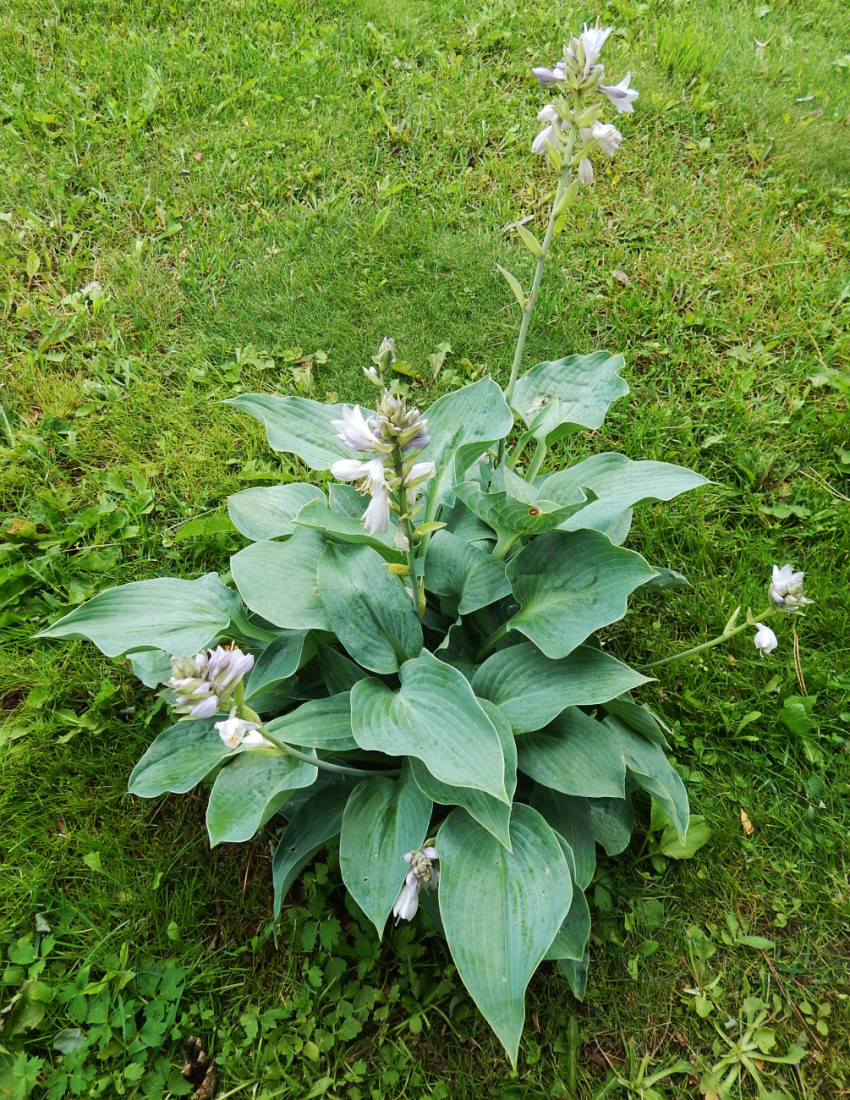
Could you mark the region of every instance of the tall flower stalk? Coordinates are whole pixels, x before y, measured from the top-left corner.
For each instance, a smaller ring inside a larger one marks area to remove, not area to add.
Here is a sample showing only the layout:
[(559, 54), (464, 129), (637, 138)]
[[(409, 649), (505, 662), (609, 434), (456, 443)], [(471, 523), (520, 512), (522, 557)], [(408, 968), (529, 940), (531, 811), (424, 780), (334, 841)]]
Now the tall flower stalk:
[[(587, 106), (587, 97), (598, 93), (615, 107), (618, 113), (633, 112), (632, 103), (639, 93), (630, 87), (631, 73), (616, 85), (603, 85), (604, 66), (597, 60), (612, 28), (586, 27), (578, 37), (572, 36), (561, 60), (551, 68), (537, 66), (532, 70), (540, 85), (564, 90), (540, 110), (538, 120), (545, 124), (532, 143), (532, 151), (539, 155), (546, 155), (550, 164), (559, 174), (547, 228), (541, 244), (523, 225), (516, 226), (523, 242), (537, 258), (530, 292), (525, 296), (516, 278), (502, 269), (520, 305), (522, 317), (505, 398), (511, 404), (521, 365), (529, 326), (538, 295), (544, 268), (556, 227), (575, 201), (580, 184), (590, 184), (593, 178), (591, 155), (599, 151), (611, 158), (623, 138), (615, 126), (598, 121), (604, 105), (598, 101)], [(545, 456), (545, 448), (539, 446), (533, 457), (528, 479), (535, 477)], [(499, 446), (498, 462), (505, 456), (503, 441)]]

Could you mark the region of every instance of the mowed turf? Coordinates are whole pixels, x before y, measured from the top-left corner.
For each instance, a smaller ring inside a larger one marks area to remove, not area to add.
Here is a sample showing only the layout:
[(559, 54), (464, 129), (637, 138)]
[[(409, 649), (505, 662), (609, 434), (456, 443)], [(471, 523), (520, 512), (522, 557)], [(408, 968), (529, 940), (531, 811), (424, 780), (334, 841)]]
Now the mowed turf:
[[(0, 939), (3, 1013), (30, 977), (28, 1016), (0, 1033), (0, 1095), (178, 1095), (184, 1038), (197, 1033), (218, 1060), (219, 1095), (250, 1097), (592, 1097), (614, 1070), (640, 1095), (640, 1064), (677, 1070), (657, 1087), (685, 1097), (746, 1031), (746, 999), (765, 1004), (760, 1060), (767, 1094), (836, 1098), (850, 1087), (847, 1044), (850, 913), (847, 879), (850, 561), (850, 33), (842, 3), (612, 3), (602, 10), (505, 2), (157, 3), (16, 0), (0, 27), (0, 253), (3, 263), (0, 389)], [(546, 965), (529, 989), (527, 1028), (516, 1078), (461, 985), (444, 947), (423, 918), (377, 941), (341, 888), (336, 858), (324, 856), (290, 895), (279, 925), (271, 926), (270, 826), (249, 845), (208, 850), (204, 791), (146, 803), (125, 795), (128, 772), (167, 719), (154, 695), (88, 645), (33, 642), (37, 629), (104, 587), (142, 577), (224, 571), (239, 539), (224, 531), (180, 537), (186, 519), (221, 515), (228, 493), (308, 475), (267, 448), (260, 429), (221, 402), (252, 390), (363, 402), (371, 395), (361, 373), (383, 336), (394, 336), (418, 404), (487, 373), (507, 381), (519, 312), (495, 264), (530, 282), (531, 259), (507, 227), (520, 217), (542, 233), (554, 178), (530, 149), (544, 97), (529, 68), (557, 60), (568, 30), (597, 17), (617, 28), (605, 48), (607, 72), (640, 88), (635, 114), (616, 119), (626, 139), (556, 239), (526, 348), (525, 364), (600, 347), (625, 353), (631, 395), (615, 406), (602, 429), (550, 455), (551, 468), (601, 449), (691, 466), (713, 480), (708, 489), (638, 513), (629, 544), (655, 563), (683, 570), (693, 587), (634, 600), (629, 616), (602, 636), (608, 651), (641, 665), (719, 634), (737, 605), (761, 608), (773, 563), (805, 570), (811, 606), (802, 620), (774, 622), (781, 648), (760, 660), (748, 633), (691, 661), (665, 666), (641, 694), (663, 717), (695, 812), (706, 817), (713, 837), (692, 861), (660, 860), (645, 805), (631, 847), (615, 861), (602, 857), (590, 896), (594, 918), (590, 983), (582, 1005)], [(182, 969), (161, 1028), (148, 1020), (150, 959)], [(79, 1027), (89, 1047), (80, 1070), (52, 1044), (58, 1032)], [(766, 1062), (795, 1044), (807, 1049), (799, 1066)], [(747, 1069), (729, 1095), (758, 1096)]]

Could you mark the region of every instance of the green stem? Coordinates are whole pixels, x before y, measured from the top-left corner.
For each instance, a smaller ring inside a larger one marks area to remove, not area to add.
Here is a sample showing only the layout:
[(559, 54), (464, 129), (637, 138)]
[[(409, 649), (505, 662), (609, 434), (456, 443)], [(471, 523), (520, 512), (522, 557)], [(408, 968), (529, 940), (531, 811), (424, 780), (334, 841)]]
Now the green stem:
[(395, 496), (400, 516), (405, 517), (401, 520), (403, 532), (408, 542), (408, 548), (406, 552), (408, 568), (413, 596), (414, 609), (418, 618), (422, 619), (418, 579), (416, 569), (416, 560), (413, 534), (414, 528), (412, 522), (407, 514), (407, 497), (404, 482), (404, 457), (400, 447), (396, 446), (392, 453), (395, 474), (400, 480), (400, 484)]
[(547, 447), (544, 440), (540, 439), (537, 443), (536, 448), (527, 472), (524, 479), (530, 484), (533, 484), (534, 480), (539, 472), (547, 452)]
[[(522, 312), (522, 320), (514, 355), (509, 383), (505, 392), (505, 399), (510, 407), (518, 376), (531, 317), (536, 302), (545, 263), (554, 233), (554, 229), (557, 218), (556, 212), (560, 204), (571, 176), (570, 162), (575, 148), (577, 126), (574, 122), (570, 127), (563, 159), (563, 166), (559, 178), (547, 228), (541, 247), (541, 253), (537, 260), (531, 289)], [(500, 442), (497, 464), (502, 461), (504, 454), (504, 440)], [(575, 114), (578, 114), (578, 93), (576, 93)]]
[(385, 769), (367, 770), (334, 764), (316, 757), (312, 757), (278, 739), (265, 728), (261, 728), (260, 731), (264, 737), (284, 753), (322, 770), (338, 774), (342, 774), (360, 777), (370, 777), (383, 775), (396, 777), (401, 773), (398, 769)]
[(482, 661), (485, 657), (489, 655), (495, 647), (508, 633), (509, 625), (507, 621), (493, 633), (480, 649), (476, 656), (475, 660), (476, 664)]
[(717, 645), (733, 637), (747, 629), (752, 629), (753, 623), (760, 621), (772, 615), (775, 611), (776, 607), (769, 607), (754, 617), (748, 616), (748, 621), (730, 630), (724, 632), (709, 641), (669, 657), (643, 665), (638, 666), (638, 672), (653, 668), (657, 668), (694, 655)]

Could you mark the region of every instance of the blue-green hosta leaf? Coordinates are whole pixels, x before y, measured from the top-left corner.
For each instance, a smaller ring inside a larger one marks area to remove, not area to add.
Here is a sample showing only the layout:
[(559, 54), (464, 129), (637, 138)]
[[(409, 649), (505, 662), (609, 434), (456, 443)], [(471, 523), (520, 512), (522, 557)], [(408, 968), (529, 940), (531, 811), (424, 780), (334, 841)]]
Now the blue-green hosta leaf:
[(403, 555), (395, 548), (393, 527), (385, 535), (374, 536), (368, 533), (362, 523), (360, 517), (365, 510), (368, 502), (361, 497), (360, 510), (357, 516), (348, 516), (329, 509), (323, 501), (317, 500), (306, 505), (299, 513), (295, 521), (297, 525), (318, 530), (330, 538), (344, 543), (369, 546), (378, 551), (384, 559), (395, 562), (403, 561)]
[(355, 661), (371, 671), (384, 674), (396, 672), (403, 662), (419, 653), (423, 644), (422, 628), (400, 578), (389, 573), (380, 555), (371, 547), (329, 543), (319, 563), (318, 572), (319, 586), (330, 626)]
[(510, 830), (512, 851), (507, 851), (495, 837), (461, 810), (455, 809), (441, 826), (437, 839), (441, 874), (439, 893), (440, 910), (450, 950), (464, 985), (500, 1040), (514, 1066), (525, 1016), (524, 995), (530, 978), (548, 950), (571, 906), (572, 883), (567, 862), (557, 838), (545, 821), (532, 807), (519, 803), (513, 807)]
[(601, 723), (576, 708), (568, 708), (543, 731), (523, 735), (518, 742), (518, 765), (520, 770), (541, 784), (566, 794), (595, 798), (604, 797), (623, 798), (625, 793), (626, 764), (620, 744)]
[(490, 554), (446, 530), (439, 530), (432, 538), (426, 559), (425, 584), (427, 590), (443, 597), (455, 597), (458, 602), (458, 613), (464, 615), (486, 606), (511, 593), (511, 587), (506, 575), (505, 562), (496, 560)]
[[(413, 775), (420, 789), (434, 802), (444, 805), (459, 805), (503, 844), (506, 848), (510, 849), (510, 833), (509, 829), (511, 806), (482, 791), (470, 788), (451, 786), (435, 779), (420, 760), (412, 756), (409, 761)], [(479, 700), (481, 706), (492, 722), (500, 737), (505, 760), (505, 785), (508, 796), (512, 801), (516, 786), (517, 751), (510, 725), (495, 706), (486, 700)]]
[(318, 661), (323, 681), (328, 692), (333, 695), (348, 691), (359, 681), (368, 677), (368, 672), (352, 661), (348, 657), (323, 643), (317, 643)]
[(297, 809), (289, 816), (289, 804), (287, 808), (288, 823), (275, 850), (272, 863), (274, 891), (274, 916), (279, 914), (283, 898), (300, 872), (329, 840), (339, 834), (345, 806), (352, 790), (351, 784), (341, 777), (329, 779), (326, 772), (310, 791), (311, 798), (299, 802)]
[(343, 815), (340, 843), (340, 869), (346, 886), (363, 911), (375, 926), (380, 938), (409, 868), (402, 858), (407, 852), (419, 849), (425, 841), (431, 817), (432, 804), (406, 770), (398, 781), (385, 777), (368, 778), (361, 781), (350, 796)]
[(434, 520), (441, 504), (450, 502), (453, 487), (461, 480), (466, 470), (492, 445), (506, 436), (513, 426), (513, 416), (498, 385), (488, 376), (478, 381), (441, 397), (427, 410), (428, 430), (431, 436), (431, 443), (423, 452), (422, 459), (434, 461), (437, 475), (427, 484), (425, 519)]
[(624, 724), (640, 734), (648, 740), (664, 748), (669, 746), (662, 730), (667, 728), (648, 708), (633, 701), (627, 693), (619, 697), (606, 700), (600, 700), (604, 705), (607, 712), (620, 719)]
[(615, 798), (587, 799), (591, 826), (596, 843), (600, 844), (609, 856), (619, 855), (628, 846), (634, 827), (634, 818), (631, 800), (631, 792), (628, 788), (626, 798)]
[(454, 487), (455, 495), (481, 520), (498, 533), (518, 535), (532, 535), (556, 529), (573, 514), (588, 506), (589, 500), (583, 492), (578, 495), (578, 499), (568, 505), (561, 505), (545, 498), (545, 494), (538, 495), (518, 476), (506, 470), (505, 474), (517, 480), (528, 491), (523, 493), (521, 498), (504, 491), (484, 492), (477, 482), (465, 481)]
[(39, 633), (37, 637), (86, 639), (93, 642), (106, 656), (114, 657), (138, 649), (158, 649), (174, 655), (193, 654), (210, 645), (218, 635), (226, 631), (231, 621), (244, 616), (244, 608), (237, 594), (222, 584), (216, 572), (194, 580), (164, 578), (135, 582), (102, 592)]
[(574, 865), (573, 872), (574, 881), (581, 890), (586, 889), (592, 880), (596, 865), (595, 839), (591, 822), (590, 800), (580, 797), (566, 795), (540, 784), (535, 784), (531, 804), (546, 820), (552, 829), (567, 842), (573, 854)]
[(570, 908), (554, 940), (544, 958), (550, 960), (568, 959), (579, 963), (584, 958), (589, 940), (591, 928), (591, 919), (588, 904), (583, 890), (574, 890)]
[(628, 530), (629, 520), (624, 525), (621, 518), (633, 508), (646, 503), (668, 500), (708, 483), (702, 476), (686, 468), (668, 463), (644, 460), (634, 461), (618, 453), (601, 453), (543, 479), (539, 486), (540, 493), (555, 501), (569, 501), (579, 487), (593, 492), (598, 499), (562, 523), (561, 529), (570, 531), (589, 528), (607, 533), (613, 528), (623, 537), (611, 540), (621, 542)]
[(521, 610), (509, 620), (508, 629), (522, 632), (549, 657), (555, 659), (565, 657), (600, 627), (613, 623), (625, 615), (628, 595), (655, 573), (639, 554), (612, 545), (604, 535), (594, 531), (553, 531), (539, 536), (508, 563), (507, 573)]
[(655, 565), (651, 566), (656, 571), (656, 577), (645, 583), (642, 587), (645, 591), (656, 592), (663, 592), (691, 587), (691, 582), (680, 572), (662, 566)]
[(570, 959), (559, 959), (556, 964), (567, 980), (574, 995), (581, 1002), (585, 995), (589, 965), (589, 951), (587, 948), (580, 962)]
[(206, 823), (211, 846), (224, 842), (239, 842), (248, 840), (284, 804), (291, 790), (310, 786), (315, 782), (318, 768), (291, 756), (271, 755), (250, 750), (238, 756), (219, 772), (210, 795), (206, 815)]
[(482, 549), (489, 549), (496, 538), (495, 532), (477, 516), (461, 501), (456, 500), (451, 509), (444, 508), (441, 514), (441, 521), (446, 523), (446, 530), (466, 542), (477, 546)]
[(327, 470), (335, 460), (351, 457), (352, 452), (339, 440), (331, 422), (342, 418), (343, 404), (329, 405), (296, 396), (278, 397), (262, 394), (242, 394), (225, 402), (249, 414), (264, 424), (269, 444), (273, 450), (297, 455), (314, 470)]
[(212, 718), (179, 722), (159, 735), (133, 769), (128, 784), (129, 793), (146, 798), (152, 798), (166, 792), (185, 793), (211, 772), (223, 760), (232, 755), (232, 750), (225, 745), (213, 725), (223, 718)]
[(171, 655), (160, 650), (142, 650), (128, 653), (126, 658), (130, 663), (137, 678), (147, 687), (155, 687), (169, 680), (172, 675)]
[(326, 544), (322, 534), (300, 527), (286, 542), (261, 541), (251, 544), (231, 558), (232, 575), (242, 597), (249, 608), (276, 626), (293, 630), (331, 630), (330, 622), (318, 590), (317, 567)]
[(230, 518), (241, 533), (253, 541), (269, 540), (292, 534), (294, 529), (293, 520), (300, 510), (312, 501), (325, 501), (324, 494), (315, 486), (303, 482), (263, 487), (252, 487), (229, 497), (227, 503)]
[(262, 705), (263, 698), (269, 698), (273, 692), (284, 692), (301, 665), (307, 663), (315, 653), (315, 644), (307, 631), (286, 631), (266, 647), (257, 659), (247, 679), (245, 701), (249, 707), (259, 712), (265, 709)]
[(671, 823), (675, 826), (680, 840), (684, 843), (689, 821), (689, 804), (684, 784), (659, 745), (651, 743), (630, 729), (616, 717), (608, 716), (602, 723), (612, 743), (616, 745), (624, 760), (634, 781), (656, 799), (664, 809)]
[(347, 751), (358, 747), (351, 734), (351, 707), (349, 691), (337, 695), (308, 701), (291, 711), (266, 723), (268, 731), (288, 744), (305, 748), (319, 748)]
[(361, 748), (397, 756), (407, 755), (419, 758), (435, 778), (452, 786), (469, 787), (484, 791), (506, 803), (511, 803), (505, 788), (505, 760), (498, 732), (461, 672), (439, 660), (424, 648), (420, 655), (402, 665), (399, 674), (402, 686), (395, 692), (374, 678), (359, 681), (351, 690), (352, 732)]
[(611, 403), (629, 392), (629, 387), (619, 374), (624, 364), (623, 356), (599, 351), (585, 355), (574, 355), (558, 360), (539, 363), (518, 380), (514, 393), (513, 404), (534, 436), (550, 443), (580, 428), (599, 429)]
[(496, 704), (511, 724), (516, 733), (525, 733), (543, 728), (568, 706), (601, 704), (647, 681), (645, 677), (602, 651), (589, 646), (580, 646), (560, 661), (548, 658), (529, 641), (493, 653), (477, 670), (472, 680), (473, 689), (478, 696), (489, 699)]

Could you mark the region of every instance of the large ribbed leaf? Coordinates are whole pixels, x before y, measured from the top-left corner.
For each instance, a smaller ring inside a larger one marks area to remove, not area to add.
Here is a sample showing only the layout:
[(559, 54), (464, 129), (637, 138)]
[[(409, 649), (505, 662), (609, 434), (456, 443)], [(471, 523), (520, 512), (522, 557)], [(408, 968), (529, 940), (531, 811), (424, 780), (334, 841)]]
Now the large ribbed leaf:
[(295, 522), (299, 525), (317, 530), (335, 540), (345, 543), (369, 546), (376, 550), (387, 560), (397, 562), (402, 561), (402, 554), (395, 548), (393, 528), (386, 535), (374, 536), (367, 532), (360, 518), (365, 511), (368, 503), (361, 498), (360, 508), (356, 516), (344, 515), (327, 507), (323, 501), (315, 501), (310, 503), (300, 511)]
[(211, 792), (207, 808), (206, 820), (211, 846), (224, 842), (239, 842), (249, 840), (261, 825), (281, 807), (292, 790), (309, 786), (316, 781), (317, 768), (291, 756), (270, 755), (252, 751), (243, 753), (220, 771)]
[(611, 742), (615, 745), (625, 761), (633, 780), (642, 788), (651, 793), (663, 807), (671, 823), (675, 826), (680, 839), (684, 845), (689, 819), (689, 804), (684, 784), (659, 745), (651, 743), (630, 729), (616, 717), (608, 716), (602, 723)]
[(323, 493), (315, 486), (303, 482), (263, 487), (252, 487), (229, 497), (227, 503), (229, 516), (239, 531), (253, 541), (268, 540), (292, 534), (294, 529), (293, 520), (300, 510), (312, 501), (327, 503)]
[(573, 892), (569, 869), (558, 839), (542, 817), (532, 808), (518, 802), (513, 809), (510, 831), (512, 851), (507, 851), (494, 836), (458, 808), (442, 824), (437, 839), (441, 872), (439, 895), (441, 917), (450, 949), (464, 985), (500, 1040), (515, 1066), (525, 1014), (524, 997), (528, 982), (553, 941), (570, 907)]
[(264, 423), (269, 443), (273, 450), (295, 454), (314, 470), (327, 470), (335, 460), (352, 457), (352, 453), (337, 437), (336, 431), (331, 422), (342, 418), (343, 404), (329, 405), (296, 396), (279, 397), (263, 394), (243, 394), (226, 401)]
[(230, 563), (234, 580), (246, 605), (269, 622), (290, 630), (331, 630), (327, 613), (318, 592), (317, 566), (326, 544), (322, 534), (300, 527), (286, 542), (263, 541), (253, 543), (233, 556)]
[(318, 576), (321, 595), (331, 628), (356, 662), (371, 671), (386, 674), (396, 672), (402, 662), (419, 654), (423, 644), (422, 628), (401, 579), (389, 573), (380, 555), (372, 547), (329, 543), (319, 563)]
[(536, 783), (531, 804), (545, 818), (552, 829), (568, 843), (573, 855), (574, 865), (573, 872), (576, 885), (585, 890), (592, 880), (596, 864), (595, 841), (591, 819), (590, 800), (580, 797), (570, 796)]
[(356, 683), (351, 691), (353, 737), (362, 748), (399, 756), (407, 755), (419, 758), (435, 778), (452, 786), (466, 786), (485, 791), (505, 803), (511, 802), (505, 790), (505, 761), (500, 738), (492, 722), (479, 703), (463, 674), (424, 650), (418, 657), (403, 664), (400, 670), (401, 688), (395, 692), (373, 677)]
[(588, 498), (582, 490), (577, 490), (572, 501), (565, 504), (554, 502), (507, 468), (500, 467), (494, 480), (495, 485), (508, 484), (506, 488), (485, 492), (477, 482), (467, 481), (455, 486), (455, 496), (486, 524), (501, 534), (532, 535), (555, 529), (575, 513), (588, 506)]
[(543, 731), (527, 734), (518, 739), (518, 768), (537, 782), (565, 794), (591, 797), (625, 797), (626, 764), (620, 739), (613, 738), (604, 725), (576, 708), (568, 708)]
[(270, 643), (257, 659), (247, 681), (245, 702), (254, 710), (263, 711), (262, 701), (273, 697), (275, 693), (285, 696), (287, 687), (302, 663), (306, 663), (315, 652), (315, 646), (309, 634), (304, 631), (287, 631)]
[[(316, 785), (309, 790), (310, 798), (300, 802), (291, 816), (275, 850), (272, 864), (274, 891), (274, 915), (278, 916), (282, 900), (299, 873), (320, 849), (340, 831), (343, 812), (352, 789), (351, 784), (342, 778), (329, 778), (325, 772)], [(297, 793), (292, 802), (298, 798)]]
[(578, 428), (596, 429), (600, 427), (611, 403), (629, 392), (629, 387), (619, 374), (624, 364), (623, 356), (598, 351), (585, 355), (574, 355), (554, 361), (544, 361), (533, 367), (518, 380), (514, 393), (513, 404), (534, 437), (551, 443)]
[(368, 778), (361, 781), (350, 796), (343, 815), (340, 839), (340, 868), (345, 884), (363, 911), (375, 926), (380, 938), (409, 868), (402, 858), (408, 852), (417, 850), (424, 844), (431, 817), (432, 804), (406, 770), (399, 781), (385, 777)]
[(537, 486), (541, 495), (557, 502), (569, 502), (579, 488), (592, 491), (598, 499), (562, 523), (560, 529), (569, 531), (590, 528), (608, 533), (623, 527), (621, 518), (630, 509), (649, 502), (665, 501), (706, 484), (706, 479), (689, 469), (668, 463), (644, 460), (634, 461), (618, 453), (599, 453), (540, 481)]
[(548, 658), (530, 642), (524, 642), (493, 653), (477, 670), (472, 681), (474, 693), (494, 702), (509, 721), (517, 734), (541, 729), (567, 707), (603, 703), (645, 682), (647, 678), (602, 651), (590, 646), (580, 646), (566, 657), (558, 660)]
[(435, 462), (436, 475), (427, 485), (425, 518), (434, 519), (440, 504), (450, 500), (452, 489), (462, 478), (465, 471), (492, 445), (507, 435), (513, 424), (513, 416), (498, 385), (488, 376), (474, 383), (441, 397), (427, 410), (428, 428), (432, 440), (421, 458)]
[(184, 793), (191, 789), (234, 751), (225, 745), (214, 727), (222, 718), (214, 718), (182, 721), (162, 732), (150, 746), (132, 771), (128, 784), (129, 793), (147, 798), (155, 797), (165, 792)]
[(464, 615), (488, 605), (509, 594), (511, 587), (506, 575), (505, 563), (496, 559), (482, 549), (446, 530), (439, 530), (432, 538), (426, 559), (425, 584), (427, 590), (443, 597), (452, 597), (458, 601), (458, 613)]
[(507, 572), (515, 596), (522, 608), (509, 621), (509, 629), (521, 631), (550, 658), (566, 657), (594, 631), (625, 616), (628, 595), (655, 573), (637, 553), (613, 546), (605, 536), (595, 531), (564, 532), (553, 531), (539, 536), (508, 563)]
[(569, 959), (580, 962), (584, 957), (590, 935), (591, 920), (588, 902), (582, 889), (574, 891), (570, 908), (557, 934), (546, 954), (545, 958), (551, 960)]
[(351, 716), (350, 697), (347, 691), (330, 697), (307, 701), (285, 715), (273, 719), (266, 724), (269, 731), (279, 739), (291, 745), (307, 748), (325, 748), (344, 751), (358, 747), (351, 735)]
[(135, 582), (102, 592), (37, 635), (48, 638), (80, 638), (90, 640), (107, 656), (118, 656), (132, 650), (157, 649), (173, 655), (192, 654), (206, 647), (228, 628), (231, 621), (244, 615), (244, 608), (237, 594), (222, 584), (216, 572), (194, 580), (164, 578)]
[[(420, 789), (434, 802), (444, 805), (459, 805), (510, 850), (510, 836), (509, 827), (511, 806), (482, 791), (466, 787), (451, 786), (435, 779), (420, 760), (411, 756), (409, 760), (413, 775)], [(509, 799), (513, 798), (516, 786), (517, 751), (510, 725), (495, 706), (486, 700), (479, 700), (480, 705), (490, 719), (499, 734), (505, 759), (505, 787)]]

